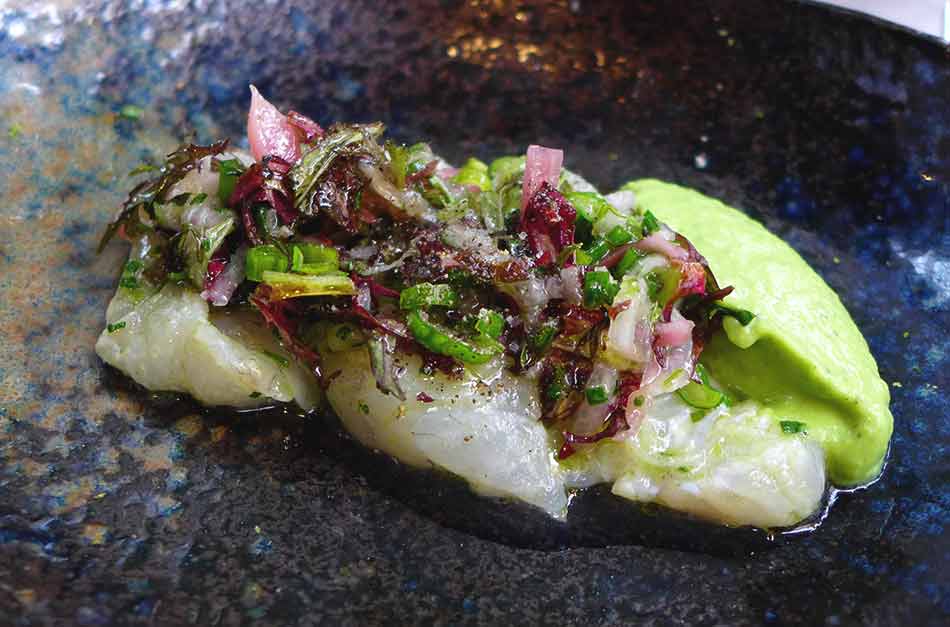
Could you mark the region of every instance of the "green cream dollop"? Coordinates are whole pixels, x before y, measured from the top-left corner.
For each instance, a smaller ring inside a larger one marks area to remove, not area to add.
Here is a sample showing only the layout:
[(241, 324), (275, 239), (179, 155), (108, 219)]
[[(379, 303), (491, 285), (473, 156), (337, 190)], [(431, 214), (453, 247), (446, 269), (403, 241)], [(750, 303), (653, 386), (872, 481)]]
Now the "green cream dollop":
[(824, 448), (828, 476), (838, 486), (853, 486), (872, 481), (880, 472), (893, 428), (887, 384), (881, 379), (867, 343), (836, 294), (792, 248), (742, 212), (692, 190), (656, 180), (638, 180), (622, 187), (635, 193), (639, 207), (648, 210), (689, 239), (709, 263), (720, 285), (734, 285), (735, 291), (725, 300), (728, 304), (753, 311), (757, 316), (746, 328), (730, 317), (724, 321), (724, 333), (718, 334), (705, 349), (701, 358), (716, 379), (730, 390), (770, 408), (779, 419), (805, 422), (808, 435)]

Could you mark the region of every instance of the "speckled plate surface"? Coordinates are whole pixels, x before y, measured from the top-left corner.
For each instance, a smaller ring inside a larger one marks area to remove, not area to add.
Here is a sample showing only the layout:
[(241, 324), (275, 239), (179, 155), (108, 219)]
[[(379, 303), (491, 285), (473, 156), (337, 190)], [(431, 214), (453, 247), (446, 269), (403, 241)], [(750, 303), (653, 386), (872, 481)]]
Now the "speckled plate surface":
[[(0, 9), (0, 512), (0, 624), (329, 624), (422, 623), (936, 625), (950, 622), (950, 543), (947, 535), (950, 425), (950, 60), (939, 44), (810, 5), (744, 0), (653, 2), (420, 1), (416, 2), (144, 2), (69, 3), (26, 2)], [(520, 151), (530, 140), (566, 148), (566, 164), (607, 188), (634, 177), (657, 176), (692, 186), (757, 215), (801, 252), (839, 293), (864, 333), (892, 390), (896, 430), (884, 479), (867, 490), (843, 496), (818, 532), (769, 548), (731, 556), (637, 545), (580, 546), (550, 551), (450, 523), (379, 477), (384, 466), (355, 464), (358, 453), (326, 423), (208, 415), (150, 401), (105, 369), (91, 350), (114, 285), (121, 244), (96, 257), (96, 238), (129, 187), (128, 170), (159, 157), (193, 131), (202, 140), (241, 135), (250, 81), (281, 106), (291, 105), (320, 121), (382, 119), (400, 139), (428, 138), (448, 158)]]

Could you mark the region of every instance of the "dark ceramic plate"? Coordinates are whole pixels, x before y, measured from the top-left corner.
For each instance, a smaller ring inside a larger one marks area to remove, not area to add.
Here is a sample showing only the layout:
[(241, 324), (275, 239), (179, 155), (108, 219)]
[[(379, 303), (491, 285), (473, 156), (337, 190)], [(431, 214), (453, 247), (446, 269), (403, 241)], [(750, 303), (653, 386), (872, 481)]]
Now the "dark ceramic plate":
[[(107, 2), (71, 9), (42, 1), (0, 11), (0, 461), (0, 624), (371, 624), (376, 623), (935, 624), (950, 622), (950, 545), (947, 535), (950, 347), (950, 59), (937, 43), (811, 5), (744, 0), (610, 3), (463, 1), (329, 3)], [(520, 151), (530, 140), (567, 148), (567, 165), (608, 188), (632, 177), (655, 176), (690, 185), (749, 211), (795, 246), (836, 289), (866, 335), (892, 392), (896, 426), (889, 466), (880, 483), (841, 498), (817, 532), (771, 543), (756, 535), (691, 528), (698, 540), (677, 544), (674, 529), (690, 522), (624, 510), (604, 496), (590, 495), (568, 532), (491, 502), (481, 506), (455, 483), (428, 478), (418, 485), (340, 436), (331, 420), (231, 416), (152, 402), (102, 366), (91, 350), (114, 284), (121, 245), (96, 258), (96, 238), (129, 186), (128, 171), (144, 160), (154, 160), (192, 131), (202, 140), (241, 135), (250, 81), (282, 106), (292, 105), (320, 121), (383, 119), (400, 139), (428, 138), (448, 158)], [(624, 530), (620, 534), (576, 524), (587, 514)]]

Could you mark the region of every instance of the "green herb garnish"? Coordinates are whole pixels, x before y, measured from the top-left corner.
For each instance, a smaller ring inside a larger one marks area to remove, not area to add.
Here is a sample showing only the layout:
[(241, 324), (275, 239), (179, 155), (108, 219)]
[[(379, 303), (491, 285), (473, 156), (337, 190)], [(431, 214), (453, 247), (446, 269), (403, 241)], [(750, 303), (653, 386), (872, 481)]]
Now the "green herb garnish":
[(111, 334), (117, 331), (126, 327), (126, 322), (121, 321), (116, 323), (107, 325), (107, 332)]

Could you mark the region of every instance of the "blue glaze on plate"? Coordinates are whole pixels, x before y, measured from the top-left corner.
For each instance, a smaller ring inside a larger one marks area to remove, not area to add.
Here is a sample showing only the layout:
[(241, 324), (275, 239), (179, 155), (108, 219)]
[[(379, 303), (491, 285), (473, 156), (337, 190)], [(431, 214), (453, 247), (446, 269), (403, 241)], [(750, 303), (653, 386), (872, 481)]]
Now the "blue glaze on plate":
[[(81, 9), (40, 1), (0, 10), (0, 584), (0, 624), (243, 623), (590, 623), (945, 624), (950, 617), (948, 366), (950, 343), (950, 60), (935, 43), (812, 6), (734, 0), (666, 3), (427, 1), (400, 3), (293, 1), (269, 4), (212, 3), (94, 2)], [(521, 151), (529, 141), (567, 147), (567, 165), (605, 187), (650, 175), (692, 186), (750, 212), (791, 243), (834, 286), (866, 336), (892, 391), (895, 428), (890, 462), (882, 480), (865, 491), (842, 496), (825, 524), (814, 535), (737, 559), (640, 546), (580, 547), (557, 552), (511, 546), (443, 526), (404, 494), (394, 497), (380, 478), (354, 471), (348, 446), (318, 423), (266, 422), (184, 412), (148, 402), (104, 369), (91, 350), (114, 286), (122, 245), (95, 256), (97, 237), (129, 187), (128, 171), (144, 160), (156, 160), (192, 131), (203, 141), (230, 134), (240, 144), (249, 81), (282, 106), (291, 105), (321, 121), (383, 119), (400, 139), (427, 138), (450, 159)], [(118, 115), (128, 103), (144, 108), (141, 120)]]

